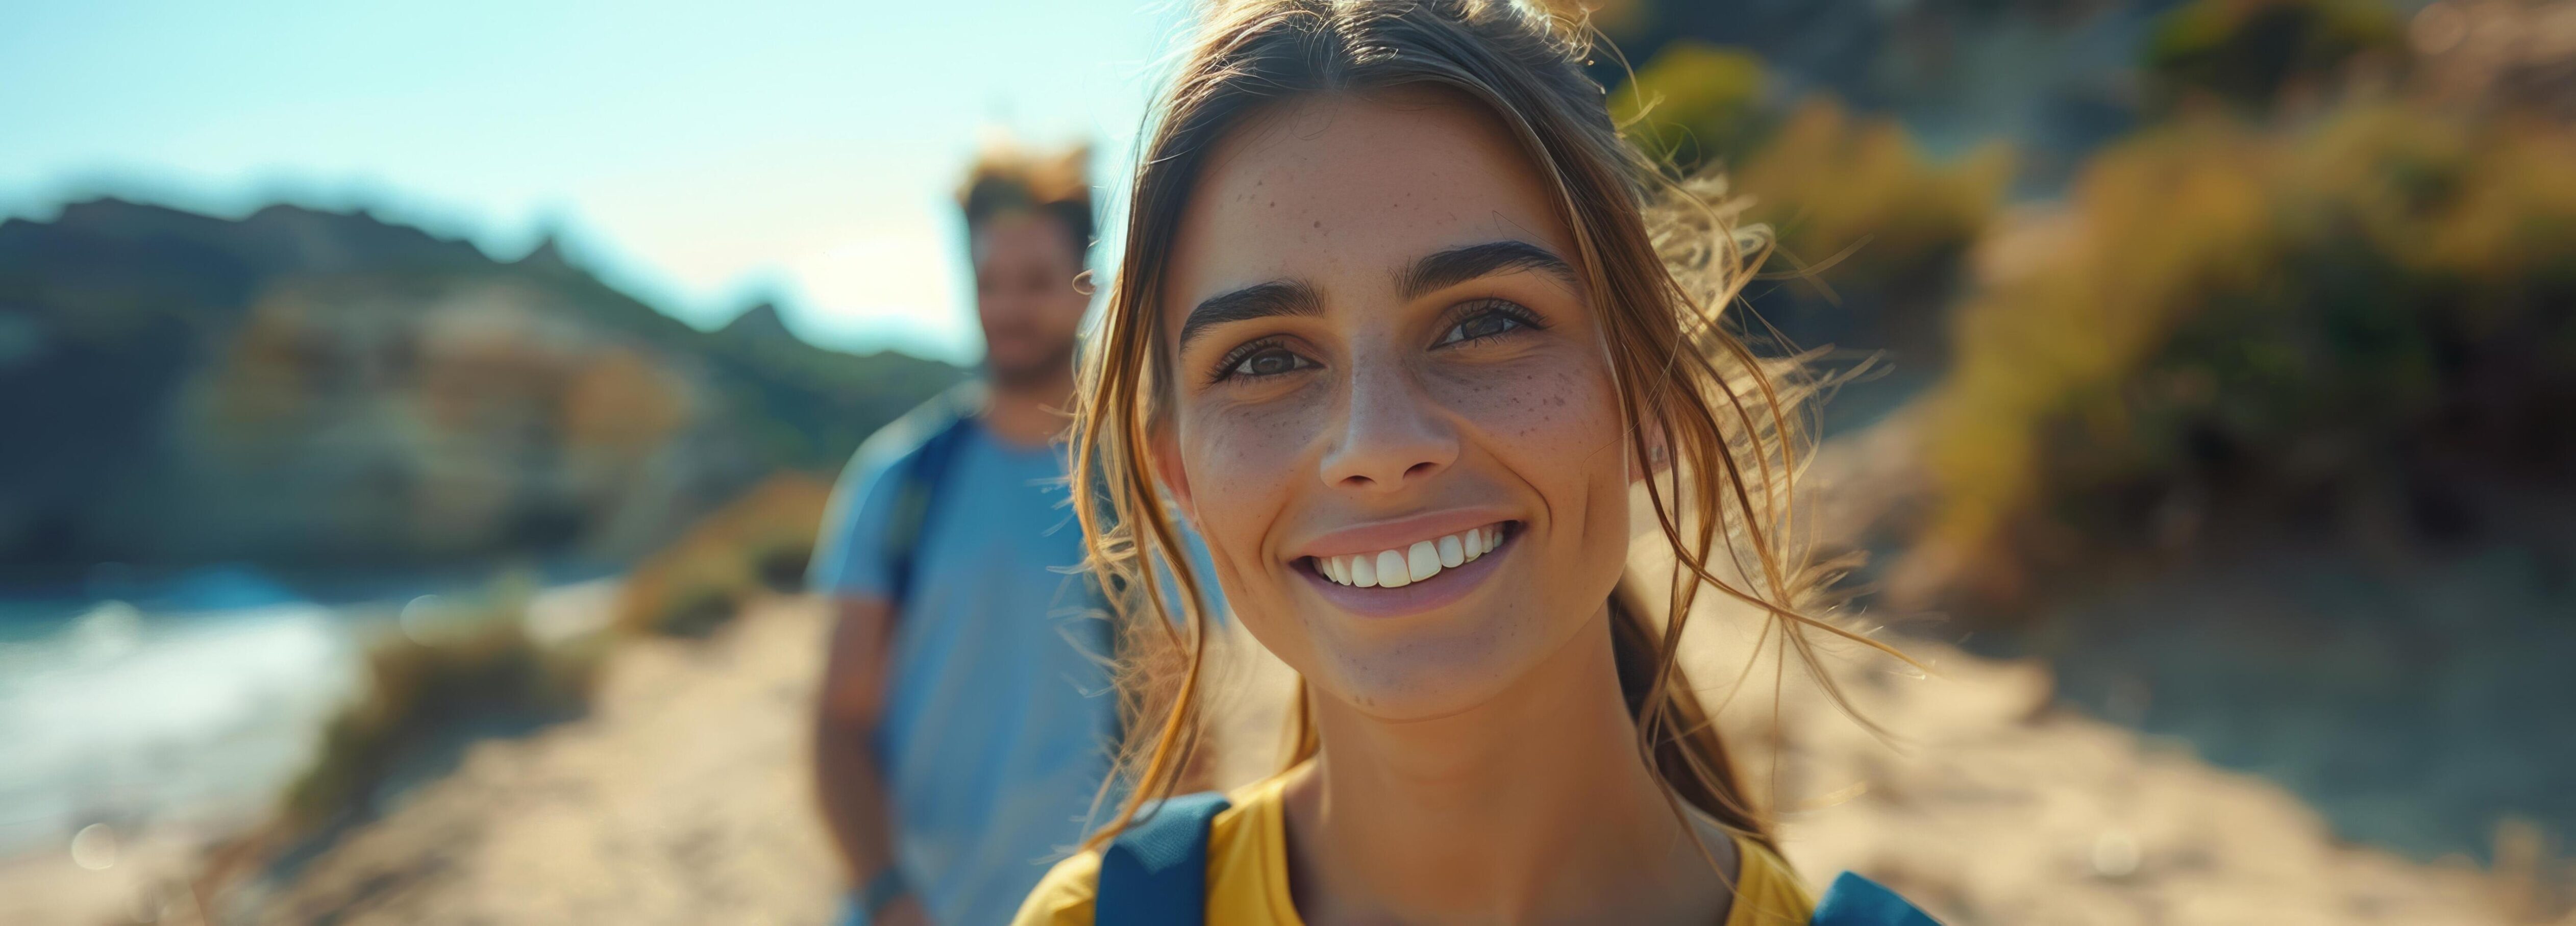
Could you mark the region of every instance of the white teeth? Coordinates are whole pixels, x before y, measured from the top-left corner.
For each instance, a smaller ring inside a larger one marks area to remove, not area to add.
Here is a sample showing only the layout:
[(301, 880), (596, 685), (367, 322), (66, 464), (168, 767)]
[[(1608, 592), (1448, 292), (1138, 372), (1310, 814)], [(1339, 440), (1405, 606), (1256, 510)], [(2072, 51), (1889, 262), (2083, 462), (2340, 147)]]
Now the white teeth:
[(1409, 584), (1413, 581), (1406, 556), (1396, 551), (1390, 550), (1377, 554), (1375, 563), (1380, 587), (1391, 588), (1399, 587)]
[(1421, 581), (1429, 578), (1443, 567), (1434, 541), (1421, 541), (1412, 545), (1408, 550), (1406, 556), (1411, 581)]
[(1314, 568), (1318, 573), (1335, 582), (1346, 586), (1395, 588), (1429, 579), (1445, 569), (1454, 568), (1477, 559), (1496, 548), (1501, 541), (1500, 526), (1474, 529), (1414, 543), (1403, 549), (1350, 555), (1314, 558)]

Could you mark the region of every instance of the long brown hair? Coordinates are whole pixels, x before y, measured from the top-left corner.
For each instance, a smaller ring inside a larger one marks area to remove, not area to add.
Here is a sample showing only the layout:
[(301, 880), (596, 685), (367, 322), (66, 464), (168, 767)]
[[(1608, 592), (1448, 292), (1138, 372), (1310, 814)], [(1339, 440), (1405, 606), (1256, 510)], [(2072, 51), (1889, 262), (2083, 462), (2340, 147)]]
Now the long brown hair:
[[(1200, 685), (1209, 629), (1203, 596), (1148, 462), (1147, 443), (1167, 405), (1159, 294), (1181, 216), (1208, 152), (1252, 111), (1301, 95), (1415, 86), (1445, 88), (1487, 106), (1511, 132), (1552, 192), (1573, 237), (1611, 359), (1633, 459), (1660, 461), (1646, 491), (1677, 562), (1662, 622), (1651, 618), (1626, 579), (1611, 603), (1614, 659), (1643, 754), (1673, 799), (1701, 810), (1732, 831), (1769, 843), (1770, 824), (1745, 793), (1721, 738), (1675, 660), (1681, 630), (1703, 586), (1758, 607), (1782, 634), (1781, 648), (1814, 665), (1811, 628), (1852, 637), (1807, 613), (1822, 574), (1805, 556), (1792, 491), (1804, 439), (1795, 408), (1805, 391), (1795, 362), (1757, 356), (1723, 316), (1767, 244), (1760, 228), (1738, 228), (1715, 179), (1677, 180), (1626, 144), (1606, 111), (1603, 88), (1583, 73), (1584, 30), (1501, 0), (1248, 0), (1215, 8), (1181, 62), (1140, 151), (1122, 260), (1104, 315), (1087, 348), (1071, 438), (1075, 505), (1091, 567), (1109, 593), (1128, 646), (1121, 695), (1130, 733), (1119, 765), (1129, 789), (1113, 817), (1086, 845), (1095, 848), (1125, 828), (1143, 803), (1170, 793), (1201, 738)], [(1301, 679), (1290, 718), (1288, 765), (1318, 750)], [(1175, 622), (1165, 586), (1176, 587), (1185, 619)]]

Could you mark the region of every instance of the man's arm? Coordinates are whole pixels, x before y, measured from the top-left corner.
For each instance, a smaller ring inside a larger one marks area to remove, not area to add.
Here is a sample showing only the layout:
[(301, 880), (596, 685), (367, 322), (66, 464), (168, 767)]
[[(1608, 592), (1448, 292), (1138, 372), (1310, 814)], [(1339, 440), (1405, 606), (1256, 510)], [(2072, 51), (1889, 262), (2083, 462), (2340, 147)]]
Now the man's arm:
[[(817, 709), (814, 747), (816, 788), (825, 822), (842, 855), (852, 889), (866, 887), (895, 865), (891, 811), (871, 744), (882, 715), (890, 677), (890, 651), (894, 622), (891, 604), (881, 598), (834, 598), (835, 620)], [(928, 922), (916, 898), (908, 891), (878, 912), (875, 922), (890, 926)]]

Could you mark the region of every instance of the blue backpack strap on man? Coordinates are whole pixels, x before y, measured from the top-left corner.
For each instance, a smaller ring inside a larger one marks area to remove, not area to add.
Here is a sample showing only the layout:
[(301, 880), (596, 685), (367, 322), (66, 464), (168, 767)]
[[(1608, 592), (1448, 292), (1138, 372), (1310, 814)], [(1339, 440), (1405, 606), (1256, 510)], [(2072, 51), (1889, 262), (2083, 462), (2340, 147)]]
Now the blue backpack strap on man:
[(933, 509), (954, 460), (970, 432), (984, 399), (980, 387), (971, 383), (948, 390), (905, 416), (903, 425), (930, 432), (902, 466), (898, 488), (887, 523), (888, 532), (884, 549), (889, 569), (888, 599), (898, 612), (908, 602), (916, 580), (918, 548)]
[[(1212, 820), (1231, 806), (1222, 794), (1210, 792), (1170, 798), (1144, 811), (1103, 853), (1096, 887), (1094, 926), (1204, 926), (1207, 900), (1207, 856)], [(1816, 906), (1811, 926), (1940, 926), (1936, 921), (1888, 889), (1857, 873), (1843, 872)]]
[[(899, 619), (917, 584), (919, 548), (935, 507), (945, 494), (953, 465), (983, 409), (987, 393), (981, 383), (969, 382), (948, 390), (905, 415), (898, 423), (913, 433), (929, 432), (907, 460), (900, 462), (899, 482), (886, 525), (887, 533), (883, 551), (889, 577), (888, 601)], [(1086, 575), (1081, 579), (1088, 608), (1105, 616), (1109, 606), (1098, 590), (1097, 580)], [(1118, 637), (1104, 621), (1099, 632), (1114, 662)]]

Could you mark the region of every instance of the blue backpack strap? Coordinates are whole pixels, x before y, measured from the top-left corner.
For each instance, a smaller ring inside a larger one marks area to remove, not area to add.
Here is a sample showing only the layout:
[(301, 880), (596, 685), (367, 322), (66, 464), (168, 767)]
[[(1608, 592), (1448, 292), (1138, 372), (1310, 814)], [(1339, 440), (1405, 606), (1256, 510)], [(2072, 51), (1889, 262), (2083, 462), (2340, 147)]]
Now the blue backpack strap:
[(1859, 874), (1845, 871), (1836, 878), (1816, 907), (1811, 922), (1812, 926), (1941, 926), (1938, 922), (1891, 890)]
[(890, 585), (888, 598), (898, 613), (908, 601), (915, 583), (918, 547), (945, 478), (974, 421), (981, 394), (962, 390), (951, 390), (928, 403), (919, 412), (929, 418), (923, 424), (935, 429), (902, 465), (901, 480), (887, 524), (888, 533), (884, 549), (889, 568)]
[(1206, 917), (1208, 844), (1212, 819), (1232, 805), (1222, 793), (1210, 792), (1171, 797), (1140, 811), (1137, 818), (1102, 854), (1094, 911), (1095, 926), (1203, 926)]

